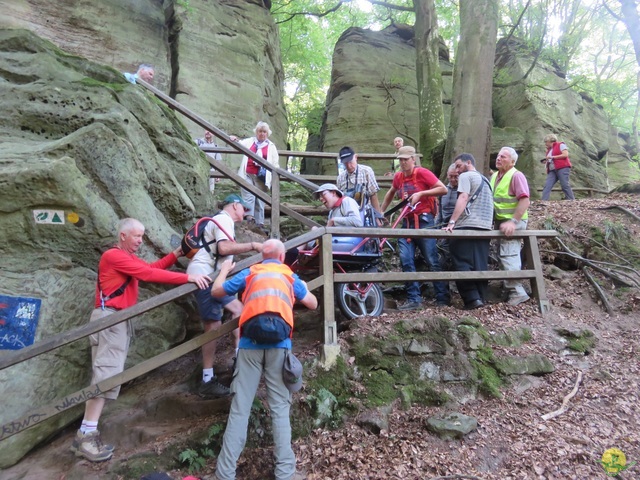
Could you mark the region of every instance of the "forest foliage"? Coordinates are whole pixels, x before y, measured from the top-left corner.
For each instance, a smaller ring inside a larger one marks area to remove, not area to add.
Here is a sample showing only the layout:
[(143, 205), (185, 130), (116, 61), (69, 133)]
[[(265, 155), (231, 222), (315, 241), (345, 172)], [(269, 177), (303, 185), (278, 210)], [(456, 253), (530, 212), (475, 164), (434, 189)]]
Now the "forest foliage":
[[(498, 38), (514, 37), (525, 43), (539, 60), (552, 64), (560, 74), (565, 76), (571, 88), (587, 94), (603, 106), (613, 125), (624, 131), (636, 133), (638, 94), (638, 65), (632, 39), (620, 13), (622, 3), (638, 3), (631, 0), (501, 0)], [(414, 3), (422, 0), (273, 0), (271, 11), (279, 27), (285, 76), (285, 89), (289, 126), (289, 141), (295, 150), (304, 150), (308, 133), (319, 133), (326, 95), (331, 77), (331, 64), (334, 47), (341, 34), (351, 26), (381, 30), (393, 24), (415, 24)], [(460, 36), (458, 0), (435, 0), (439, 33), (449, 48), (453, 61)], [(503, 80), (494, 78), (494, 85)]]

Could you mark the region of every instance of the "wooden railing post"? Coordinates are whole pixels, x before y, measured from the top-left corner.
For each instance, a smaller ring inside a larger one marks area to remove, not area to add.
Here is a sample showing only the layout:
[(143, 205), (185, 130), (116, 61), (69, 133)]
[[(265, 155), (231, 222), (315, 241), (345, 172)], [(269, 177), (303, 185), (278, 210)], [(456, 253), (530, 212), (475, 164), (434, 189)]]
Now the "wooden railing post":
[(332, 234), (323, 234), (321, 241), (321, 253), (320, 272), (324, 279), (322, 311), (324, 322), (324, 342), (320, 362), (324, 369), (329, 369), (334, 365), (340, 352), (337, 335), (337, 325), (335, 317), (333, 271)]
[(271, 194), (272, 203), (271, 206), (271, 215), (270, 236), (271, 238), (280, 239), (280, 190), (280, 180), (279, 175), (276, 170), (272, 171)]
[(531, 278), (530, 281), (533, 295), (537, 300), (540, 312), (544, 316), (550, 311), (550, 305), (546, 296), (546, 292), (543, 271), (542, 261), (540, 257), (536, 235), (530, 235), (523, 238), (524, 243), (523, 248), (525, 259), (525, 267), (535, 271), (535, 277)]

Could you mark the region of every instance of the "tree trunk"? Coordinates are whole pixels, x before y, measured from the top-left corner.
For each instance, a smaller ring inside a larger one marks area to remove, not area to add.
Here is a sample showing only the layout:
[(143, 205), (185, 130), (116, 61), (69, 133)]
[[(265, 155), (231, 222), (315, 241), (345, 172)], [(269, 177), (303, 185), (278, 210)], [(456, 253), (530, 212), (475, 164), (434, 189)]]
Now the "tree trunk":
[[(634, 0), (619, 0), (621, 5), (622, 19), (626, 26), (632, 41), (638, 66), (640, 67), (640, 17), (637, 8), (637, 2)], [(640, 152), (640, 144), (638, 136), (638, 110), (640, 107), (640, 70), (637, 74), (637, 103), (632, 126), (633, 135), (636, 151)]]
[(423, 155), (422, 166), (432, 169), (438, 177), (442, 169), (442, 159), (433, 157), (434, 148), (445, 139), (445, 133), (444, 112), (442, 102), (442, 79), (439, 61), (439, 39), (437, 25), (437, 18), (434, 0), (414, 0), (416, 18), (415, 23), (416, 65), (418, 95), (419, 99), (419, 127), (420, 151)]
[(452, 108), (445, 153), (445, 162), (450, 162), (459, 154), (464, 152), (473, 154), (477, 162), (476, 168), (483, 173), (488, 173), (492, 119), (492, 88), (494, 61), (497, 37), (498, 7), (498, 0), (460, 0), (460, 39), (455, 60), (453, 83)]

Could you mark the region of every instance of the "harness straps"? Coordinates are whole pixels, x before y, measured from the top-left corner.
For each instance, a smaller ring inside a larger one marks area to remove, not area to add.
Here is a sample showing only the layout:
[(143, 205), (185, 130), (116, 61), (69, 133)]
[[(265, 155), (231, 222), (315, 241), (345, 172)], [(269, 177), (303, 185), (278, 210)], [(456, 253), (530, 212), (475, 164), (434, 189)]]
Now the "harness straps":
[(100, 273), (98, 266), (97, 275), (97, 283), (99, 291), (101, 303), (101, 309), (104, 310), (106, 302), (111, 299), (122, 295), (131, 281), (133, 277), (129, 276), (121, 286), (116, 290), (109, 295), (104, 295), (103, 291), (101, 287), (99, 277)]

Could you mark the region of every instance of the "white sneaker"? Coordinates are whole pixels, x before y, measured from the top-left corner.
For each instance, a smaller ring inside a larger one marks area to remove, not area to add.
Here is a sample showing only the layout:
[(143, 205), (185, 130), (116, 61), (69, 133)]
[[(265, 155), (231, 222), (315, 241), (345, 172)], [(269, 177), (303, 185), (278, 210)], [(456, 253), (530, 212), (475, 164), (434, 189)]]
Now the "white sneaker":
[(508, 304), (514, 306), (518, 305), (527, 301), (531, 298), (529, 297), (526, 293), (522, 295), (510, 296), (508, 300), (507, 301)]

